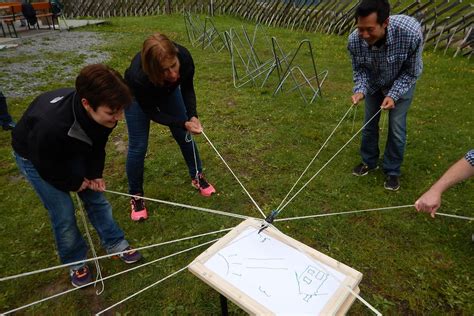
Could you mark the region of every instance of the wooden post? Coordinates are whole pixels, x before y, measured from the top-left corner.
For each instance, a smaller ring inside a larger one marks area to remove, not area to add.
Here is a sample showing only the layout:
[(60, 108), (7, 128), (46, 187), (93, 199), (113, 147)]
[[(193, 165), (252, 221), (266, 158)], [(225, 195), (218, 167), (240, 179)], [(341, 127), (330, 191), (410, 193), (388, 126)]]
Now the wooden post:
[(228, 308), (227, 299), (224, 295), (220, 294), (221, 311), (221, 315), (224, 316), (228, 316)]

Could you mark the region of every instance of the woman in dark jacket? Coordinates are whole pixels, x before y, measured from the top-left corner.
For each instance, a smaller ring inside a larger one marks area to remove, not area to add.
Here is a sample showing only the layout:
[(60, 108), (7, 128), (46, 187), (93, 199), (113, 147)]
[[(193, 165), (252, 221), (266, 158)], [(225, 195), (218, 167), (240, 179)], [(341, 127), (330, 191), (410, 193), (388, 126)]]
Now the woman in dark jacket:
[(69, 191), (77, 192), (84, 205), (91, 223), (97, 231), (104, 247), (108, 253), (124, 252), (119, 256), (125, 263), (132, 263), (141, 259), (140, 253), (131, 249), (124, 237), (124, 233), (112, 218), (112, 208), (102, 193), (105, 189), (105, 182), (102, 176), (105, 158), (105, 147), (108, 137), (123, 114), (124, 107), (131, 102), (131, 94), (120, 74), (106, 66), (98, 64), (83, 68), (76, 80), (76, 89), (68, 88), (47, 92), (37, 97), (28, 108), (12, 132), (12, 144), (18, 167), (32, 185), (48, 212), (52, 225), (58, 251), (62, 263), (70, 264), (70, 274), (72, 286), (78, 287), (90, 283), (92, 279), (90, 270), (83, 261), (87, 258), (88, 248), (76, 224), (74, 204)]
[[(147, 150), (150, 124), (150, 120), (168, 126), (181, 151), (189, 170), (193, 186), (204, 196), (209, 196), (216, 191), (213, 186), (207, 182), (202, 173), (202, 167), (197, 147), (189, 134), (200, 134), (203, 130), (196, 111), (196, 99), (193, 82), (194, 72), (194, 65), (192, 57), (186, 48), (171, 41), (163, 34), (156, 33), (145, 40), (141, 52), (134, 57), (129, 68), (125, 71), (125, 79), (134, 94), (135, 99), (125, 112), (126, 119), (129, 135), (129, 142), (127, 162), (127, 173), (129, 185), (129, 193), (134, 195), (143, 196), (143, 183), (144, 161)], [(131, 220), (145, 220), (148, 216), (143, 199), (131, 198)]]

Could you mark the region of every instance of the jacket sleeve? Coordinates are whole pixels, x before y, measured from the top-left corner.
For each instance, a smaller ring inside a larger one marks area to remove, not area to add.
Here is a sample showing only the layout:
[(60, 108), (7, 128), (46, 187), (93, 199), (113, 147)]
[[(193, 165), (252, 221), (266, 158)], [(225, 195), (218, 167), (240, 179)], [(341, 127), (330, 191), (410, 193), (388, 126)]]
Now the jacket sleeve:
[(352, 63), (353, 77), (354, 86), (353, 89), (353, 93), (361, 93), (366, 95), (367, 91), (369, 74), (368, 76), (368, 70), (364, 64), (362, 57), (358, 57), (355, 52), (353, 47), (349, 43), (348, 47), (348, 51), (349, 51)]
[(94, 144), (91, 152), (87, 156), (86, 161), (86, 165), (85, 178), (92, 180), (96, 179), (103, 178), (103, 172), (105, 164), (106, 153), (105, 148), (106, 143), (102, 142), (98, 144)]
[(168, 126), (172, 126), (183, 127), (186, 121), (180, 119), (176, 117), (170, 115), (159, 110), (158, 104), (159, 100), (153, 95), (152, 91), (150, 91), (151, 87), (149, 88), (142, 87), (132, 86), (132, 90), (137, 101), (139, 105), (142, 109), (145, 114), (152, 120), (157, 123)]
[(39, 125), (29, 133), (28, 150), (32, 153), (36, 153), (30, 159), (33, 164), (42, 178), (58, 189), (64, 191), (77, 191), (80, 187), (83, 181), (84, 175), (84, 171), (79, 157), (70, 159), (58, 159), (58, 157), (64, 157), (64, 148), (68, 148), (65, 144), (70, 140), (56, 136), (48, 132), (48, 127)]
[(194, 78), (195, 68), (193, 60), (189, 53), (189, 63), (185, 66), (189, 69), (186, 69), (186, 75), (184, 79), (181, 84), (181, 91), (185, 105), (188, 117), (190, 118), (194, 116), (198, 118), (196, 103), (196, 97), (194, 87), (194, 82), (193, 84)]

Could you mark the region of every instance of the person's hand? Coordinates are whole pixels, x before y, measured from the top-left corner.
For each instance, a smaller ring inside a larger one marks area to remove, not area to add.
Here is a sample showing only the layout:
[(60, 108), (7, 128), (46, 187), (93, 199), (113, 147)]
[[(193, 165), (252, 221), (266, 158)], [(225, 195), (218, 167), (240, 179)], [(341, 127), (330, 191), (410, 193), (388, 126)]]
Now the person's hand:
[(381, 105), (381, 108), (385, 110), (389, 110), (395, 108), (395, 103), (393, 99), (391, 97), (387, 96), (388, 97), (385, 97)]
[(77, 191), (78, 192), (80, 192), (84, 190), (89, 187), (89, 185), (90, 181), (87, 179), (85, 177), (80, 187)]
[(441, 204), (441, 194), (438, 192), (432, 189), (430, 189), (421, 196), (415, 203), (415, 207), (417, 211), (421, 211), (429, 213), (431, 213), (431, 217), (435, 218), (435, 213), (439, 208)]
[(192, 117), (189, 121), (185, 122), (185, 127), (187, 130), (193, 134), (198, 134), (202, 133), (203, 129), (198, 118), (194, 117)]
[(202, 129), (202, 126), (199, 119), (197, 117), (193, 116), (190, 120), (190, 121), (195, 123), (196, 124)]
[(201, 125), (200, 121), (197, 117), (193, 116), (190, 120), (191, 122), (195, 123), (197, 128), (200, 129), (200, 133), (202, 133), (203, 129), (202, 125)]
[(88, 188), (94, 191), (101, 192), (103, 192), (106, 188), (105, 182), (103, 178), (99, 178), (97, 179), (89, 180), (89, 183)]
[(360, 101), (364, 99), (364, 94), (360, 92), (359, 93), (355, 93), (355, 94), (351, 96), (351, 102), (355, 105), (357, 105)]

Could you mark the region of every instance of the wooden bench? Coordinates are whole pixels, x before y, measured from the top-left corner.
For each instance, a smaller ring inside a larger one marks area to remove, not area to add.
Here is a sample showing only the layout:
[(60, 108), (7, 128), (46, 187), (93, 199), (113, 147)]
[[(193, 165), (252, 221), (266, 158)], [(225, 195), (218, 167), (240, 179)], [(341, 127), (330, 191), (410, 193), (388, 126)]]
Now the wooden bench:
[(21, 3), (17, 2), (8, 2), (6, 3), (1, 3), (0, 5), (3, 9), (5, 15), (1, 16), (2, 23), (5, 23), (8, 29), (9, 34), (12, 38), (12, 29), (16, 37), (18, 37), (14, 24), (15, 21), (23, 18), (22, 9)]
[[(52, 24), (54, 31), (55, 29), (54, 16), (52, 12), (52, 7), (50, 2), (46, 2), (37, 2), (31, 3), (36, 12), (36, 17), (39, 19), (44, 17), (50, 29)], [(51, 24), (50, 24), (49, 20), (50, 18), (51, 20)]]

